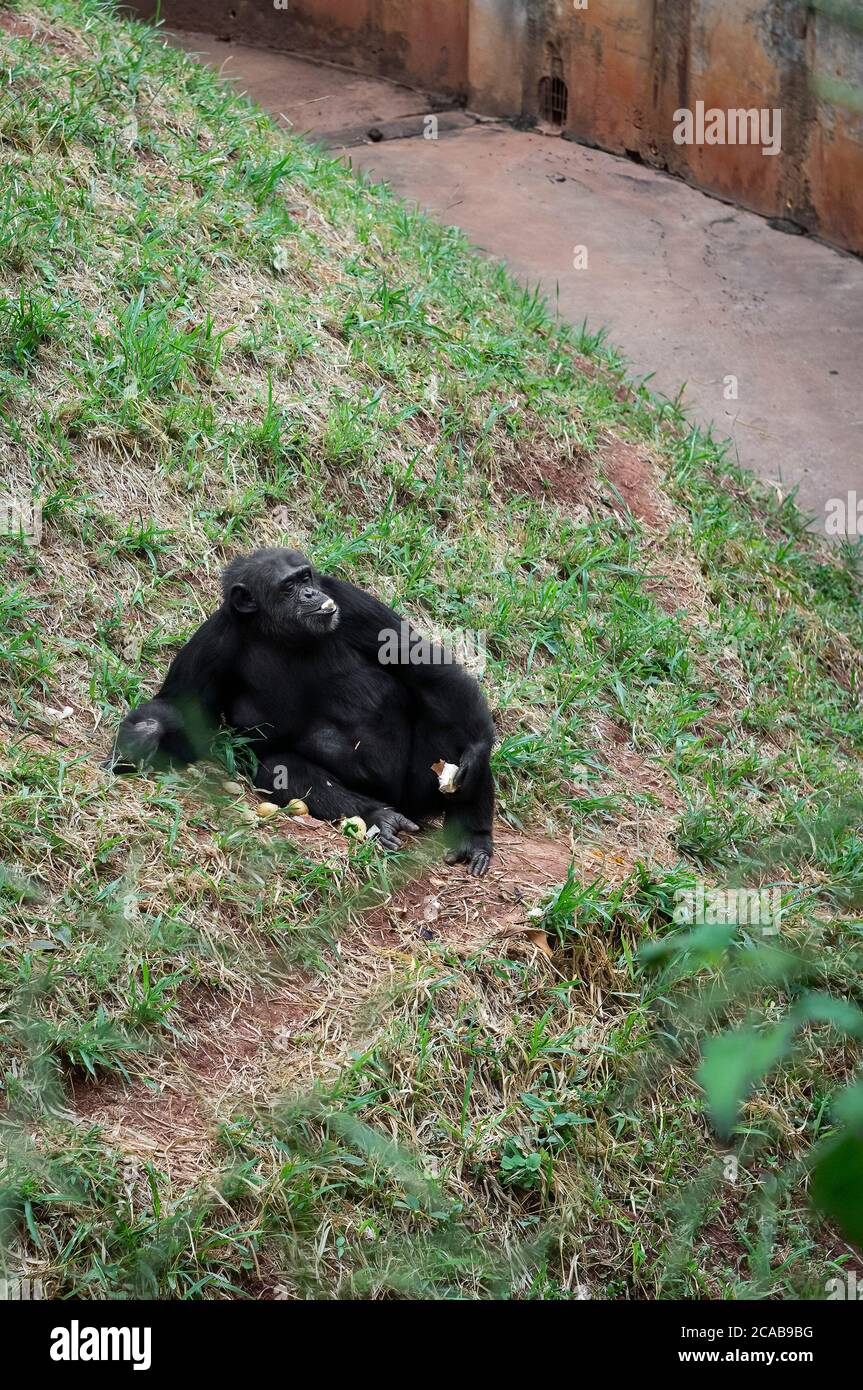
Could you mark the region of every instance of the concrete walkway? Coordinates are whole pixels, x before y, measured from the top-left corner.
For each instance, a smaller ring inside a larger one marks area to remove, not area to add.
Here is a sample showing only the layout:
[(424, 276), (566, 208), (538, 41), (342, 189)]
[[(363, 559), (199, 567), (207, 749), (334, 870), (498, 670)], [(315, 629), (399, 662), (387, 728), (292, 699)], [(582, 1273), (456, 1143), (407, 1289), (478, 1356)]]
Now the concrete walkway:
[(774, 230), (763, 220), (637, 164), (553, 137), (521, 132), (449, 111), (439, 113), (437, 139), (424, 138), (428, 98), (405, 87), (297, 58), (189, 34), (172, 37), (294, 128), (311, 134), (450, 225), (459, 225), (486, 255), (505, 260), (521, 280), (540, 285), (565, 318), (594, 330), (604, 326), (639, 378), (650, 376), (652, 388), (672, 397), (682, 388), (692, 417), (731, 439), (741, 463), (786, 492), (797, 486), (799, 501), (821, 529), (828, 500), (863, 490), (863, 262), (807, 239)]

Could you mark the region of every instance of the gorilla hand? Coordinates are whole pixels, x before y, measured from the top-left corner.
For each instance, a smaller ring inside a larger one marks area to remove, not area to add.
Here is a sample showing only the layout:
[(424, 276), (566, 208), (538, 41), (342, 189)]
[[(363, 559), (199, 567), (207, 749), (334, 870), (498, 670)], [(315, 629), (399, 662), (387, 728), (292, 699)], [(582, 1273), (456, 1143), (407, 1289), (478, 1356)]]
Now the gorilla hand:
[(419, 827), (411, 821), (390, 807), (385, 806), (378, 809), (373, 813), (370, 824), (378, 829), (377, 839), (384, 848), (391, 850), (397, 850), (402, 847), (402, 843), (398, 836), (398, 832), (414, 833), (418, 831)]
[(453, 791), (463, 793), (472, 792), (476, 783), (484, 770), (488, 765), (489, 751), (486, 746), (477, 743), (467, 746), (461, 756), (457, 770), (453, 777)]
[(129, 772), (141, 767), (163, 770), (187, 765), (206, 752), (209, 736), (204, 722), (191, 702), (182, 709), (170, 699), (157, 698), (142, 705), (127, 715), (120, 726), (113, 751), (106, 766), (116, 772)]
[(128, 714), (120, 726), (112, 756), (107, 765), (117, 772), (132, 771), (139, 767), (154, 768), (161, 770), (193, 761), (198, 754), (187, 733), (186, 718), (179, 708), (169, 700), (157, 698), (140, 706)]
[(118, 731), (115, 747), (106, 765), (115, 771), (121, 771), (147, 765), (153, 761), (159, 749), (165, 730), (163, 722), (153, 715), (140, 716), (140, 712), (135, 711), (124, 720)]

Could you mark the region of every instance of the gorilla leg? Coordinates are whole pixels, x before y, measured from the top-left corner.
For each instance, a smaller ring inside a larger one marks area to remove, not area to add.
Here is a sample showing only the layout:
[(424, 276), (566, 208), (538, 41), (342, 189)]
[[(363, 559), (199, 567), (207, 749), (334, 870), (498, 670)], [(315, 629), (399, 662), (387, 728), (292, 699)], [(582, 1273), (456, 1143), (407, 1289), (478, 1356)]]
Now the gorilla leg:
[(276, 803), (283, 805), (296, 798), (305, 801), (311, 814), (320, 820), (335, 820), (345, 816), (361, 816), (367, 824), (379, 828), (379, 842), (386, 848), (394, 850), (400, 848), (399, 832), (416, 832), (419, 827), (392, 808), (346, 787), (325, 769), (294, 753), (272, 754), (259, 764), (255, 778), (255, 785), (269, 794)]
[(481, 877), (488, 871), (493, 852), (492, 824), (494, 809), (494, 788), (488, 753), (475, 759), (461, 789), (456, 776), (456, 793), (441, 799), (448, 803), (444, 815), (446, 838), (452, 845), (445, 857), (447, 863), (466, 863), (472, 876)]

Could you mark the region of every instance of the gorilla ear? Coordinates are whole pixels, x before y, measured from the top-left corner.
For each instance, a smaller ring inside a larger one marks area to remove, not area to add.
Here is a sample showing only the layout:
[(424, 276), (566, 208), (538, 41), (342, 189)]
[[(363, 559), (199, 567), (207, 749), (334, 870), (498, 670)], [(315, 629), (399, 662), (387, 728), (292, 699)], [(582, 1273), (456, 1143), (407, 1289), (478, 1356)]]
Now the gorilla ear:
[(252, 595), (246, 586), (240, 583), (235, 583), (231, 588), (229, 597), (232, 610), (239, 613), (250, 614), (257, 611), (258, 606)]

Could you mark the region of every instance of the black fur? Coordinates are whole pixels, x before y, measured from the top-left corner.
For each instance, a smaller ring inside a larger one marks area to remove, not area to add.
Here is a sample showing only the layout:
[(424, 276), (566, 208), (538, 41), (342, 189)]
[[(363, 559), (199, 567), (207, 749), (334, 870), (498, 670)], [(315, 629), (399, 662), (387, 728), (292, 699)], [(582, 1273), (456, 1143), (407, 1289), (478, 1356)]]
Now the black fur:
[[(440, 649), (423, 642), (422, 661), (381, 664), (381, 633), (405, 631), (402, 619), (374, 597), (341, 580), (316, 573), (301, 552), (262, 550), (234, 561), (224, 573), (224, 602), (175, 657), (159, 695), (127, 716), (118, 733), (115, 766), (186, 763), (206, 753), (218, 726), (224, 723), (248, 738), (259, 761), (256, 784), (283, 805), (293, 798), (305, 800), (312, 815), (324, 819), (358, 815), (378, 829), (382, 845), (398, 848), (400, 831), (418, 829), (414, 822), (442, 812), (453, 840), (448, 862), (466, 862), (474, 875), (486, 873), (492, 853), (493, 784), (489, 758), (494, 736), (492, 718), (477, 682), (453, 660), (440, 661)], [(459, 765), (455, 795), (442, 795), (430, 766), (439, 759)]]

